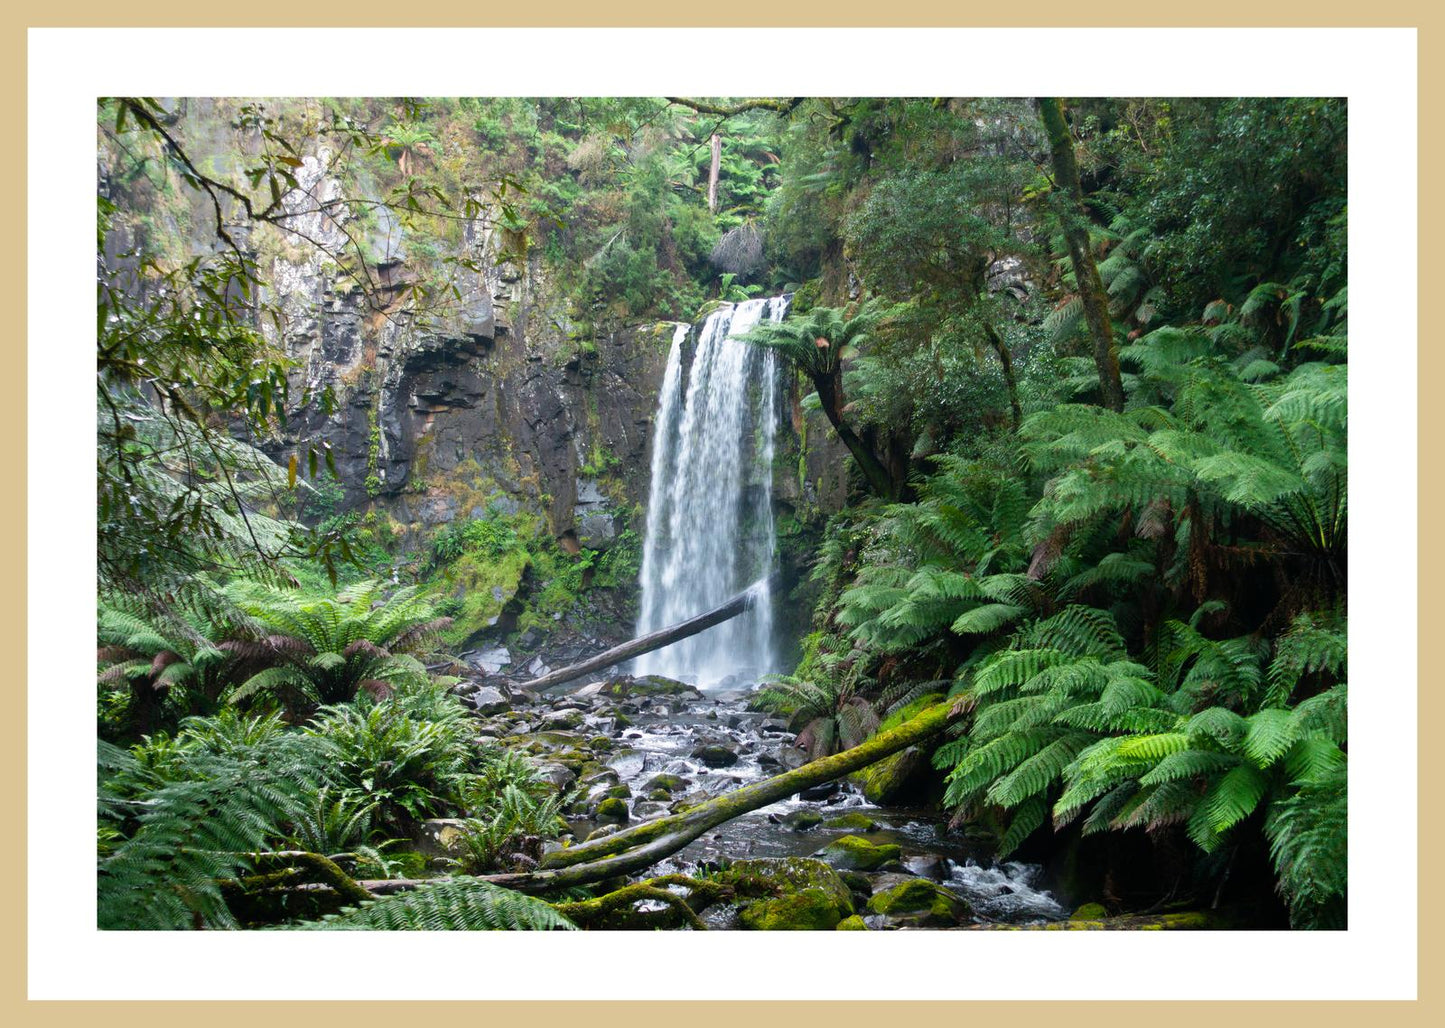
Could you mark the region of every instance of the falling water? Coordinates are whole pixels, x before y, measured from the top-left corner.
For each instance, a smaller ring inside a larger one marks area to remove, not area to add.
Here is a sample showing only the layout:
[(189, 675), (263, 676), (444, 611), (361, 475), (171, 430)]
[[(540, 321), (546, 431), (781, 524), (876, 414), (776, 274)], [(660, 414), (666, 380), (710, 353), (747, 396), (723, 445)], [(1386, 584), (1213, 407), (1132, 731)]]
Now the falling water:
[[(767, 575), (773, 566), (775, 541), (771, 499), (772, 464), (777, 416), (777, 379), (774, 353), (741, 342), (738, 338), (764, 318), (780, 321), (788, 306), (785, 296), (725, 306), (709, 315), (701, 330), (690, 366), (683, 370), (687, 326), (680, 327), (674, 337), (663, 382), (654, 434), (650, 497), (641, 578), (643, 595), (637, 634), (644, 635), (715, 607)], [(638, 674), (661, 674), (709, 687), (733, 675), (755, 678), (773, 670), (771, 597), (765, 584), (755, 584), (756, 598), (748, 613), (637, 659)]]

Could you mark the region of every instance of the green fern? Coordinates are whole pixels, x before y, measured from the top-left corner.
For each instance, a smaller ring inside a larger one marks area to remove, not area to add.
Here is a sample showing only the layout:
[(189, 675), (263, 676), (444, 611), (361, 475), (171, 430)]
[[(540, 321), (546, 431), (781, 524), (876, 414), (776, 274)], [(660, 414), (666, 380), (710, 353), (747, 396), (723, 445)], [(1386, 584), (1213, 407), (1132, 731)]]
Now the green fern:
[(574, 925), (544, 901), (476, 879), (458, 877), (410, 891), (383, 897), (314, 922), (295, 926), (295, 930), (410, 931), (457, 931), (576, 930)]

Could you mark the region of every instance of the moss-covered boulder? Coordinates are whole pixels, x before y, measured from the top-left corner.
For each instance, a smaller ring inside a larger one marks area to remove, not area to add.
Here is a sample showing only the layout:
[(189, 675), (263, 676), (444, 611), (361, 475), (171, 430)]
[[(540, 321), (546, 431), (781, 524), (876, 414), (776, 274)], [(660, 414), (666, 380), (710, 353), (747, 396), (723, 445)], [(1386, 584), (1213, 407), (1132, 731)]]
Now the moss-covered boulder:
[(697, 688), (688, 684), (661, 676), (650, 675), (641, 677), (623, 676), (611, 680), (604, 684), (600, 690), (601, 695), (615, 698), (620, 697), (669, 696), (677, 695), (700, 698), (701, 694)]
[(686, 789), (690, 783), (685, 777), (668, 773), (661, 773), (654, 776), (641, 786), (641, 791), (649, 795), (659, 791), (669, 794)]
[(755, 930), (831, 930), (853, 911), (852, 898), (848, 888), (828, 865), (812, 858), (760, 858), (737, 861), (719, 875), (720, 880), (732, 886), (740, 900), (746, 901), (739, 914), (743, 927)]
[(923, 878), (913, 878), (871, 896), (867, 908), (873, 912), (889, 916), (891, 922), (923, 927), (939, 927), (955, 925), (967, 919), (973, 913), (968, 903), (930, 880)]
[(628, 821), (630, 816), (627, 802), (623, 798), (611, 797), (603, 800), (597, 807), (596, 816), (599, 821), (620, 823)]
[(1089, 920), (1100, 920), (1108, 916), (1107, 910), (1102, 903), (1088, 903), (1080, 906), (1070, 915), (1070, 920), (1082, 921)]
[(809, 830), (821, 824), (823, 819), (821, 814), (810, 808), (801, 808), (785, 815), (780, 819), (781, 823), (794, 831), (800, 832)]
[(870, 832), (876, 830), (879, 826), (872, 818), (865, 814), (854, 811), (827, 820), (824, 824), (826, 828), (843, 830), (851, 832)]
[(831, 842), (816, 855), (834, 867), (862, 871), (872, 871), (891, 861), (900, 859), (900, 846), (893, 844), (874, 844), (856, 835), (845, 835)]
[(800, 892), (773, 899), (757, 901), (743, 908), (739, 914), (742, 925), (747, 929), (768, 931), (789, 930), (831, 930), (836, 928), (841, 919), (836, 907), (822, 891), (814, 889), (805, 889)]
[(855, 914), (843, 919), (837, 925), (835, 930), (869, 930), (868, 927), (861, 916)]

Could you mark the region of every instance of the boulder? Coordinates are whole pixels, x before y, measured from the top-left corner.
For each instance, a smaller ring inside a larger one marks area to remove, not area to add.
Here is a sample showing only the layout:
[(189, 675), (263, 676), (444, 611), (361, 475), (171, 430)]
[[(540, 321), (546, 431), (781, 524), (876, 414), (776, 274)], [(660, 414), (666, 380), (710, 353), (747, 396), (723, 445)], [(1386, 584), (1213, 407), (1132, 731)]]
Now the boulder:
[(823, 819), (821, 814), (810, 808), (803, 808), (790, 812), (779, 819), (781, 823), (796, 832), (809, 830), (819, 825)]
[(742, 907), (739, 918), (745, 928), (756, 930), (832, 930), (853, 911), (851, 893), (834, 871), (822, 862), (808, 858), (761, 858), (736, 861), (718, 876), (719, 880), (733, 885), (739, 897), (759, 896)]
[(891, 925), (916, 927), (950, 927), (963, 922), (971, 916), (972, 910), (967, 902), (935, 883), (925, 878), (913, 878), (873, 895), (868, 902), (868, 911), (888, 916)]
[(559, 790), (563, 789), (577, 779), (576, 775), (572, 770), (561, 764), (554, 763), (538, 764), (535, 769), (538, 779), (549, 783)]
[(600, 821), (609, 822), (624, 823), (628, 821), (630, 816), (626, 800), (618, 797), (608, 797), (599, 804), (596, 811), (596, 818)]
[(824, 824), (825, 828), (838, 829), (852, 832), (857, 831), (868, 832), (875, 831), (879, 826), (872, 818), (865, 814), (858, 812), (850, 812), (827, 820)]
[(845, 918), (837, 924), (835, 930), (869, 930), (868, 927), (861, 916), (855, 914)]
[(483, 686), (475, 689), (467, 698), (467, 702), (480, 714), (485, 716), (497, 714), (511, 709), (512, 703), (500, 690), (490, 686)]
[(727, 745), (716, 744), (706, 744), (699, 746), (692, 751), (691, 757), (710, 767), (717, 768), (730, 766), (736, 763), (739, 758), (737, 753)]
[(874, 844), (856, 835), (845, 835), (830, 843), (815, 855), (834, 867), (851, 870), (872, 871), (891, 861), (898, 860), (901, 852), (899, 846), (892, 844)]

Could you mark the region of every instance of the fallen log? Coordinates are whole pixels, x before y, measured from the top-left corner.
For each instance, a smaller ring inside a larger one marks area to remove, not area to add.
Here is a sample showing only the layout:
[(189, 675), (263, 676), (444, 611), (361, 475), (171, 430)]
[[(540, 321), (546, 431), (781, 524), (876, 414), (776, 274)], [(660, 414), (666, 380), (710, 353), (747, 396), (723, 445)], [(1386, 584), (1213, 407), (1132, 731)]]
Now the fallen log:
[(775, 573), (767, 578), (759, 581), (718, 607), (671, 626), (629, 641), (581, 662), (517, 684), (530, 690), (539, 691), (574, 679), (654, 650), (699, 633), (739, 615), (752, 608), (763, 588), (774, 589), (780, 577)]

